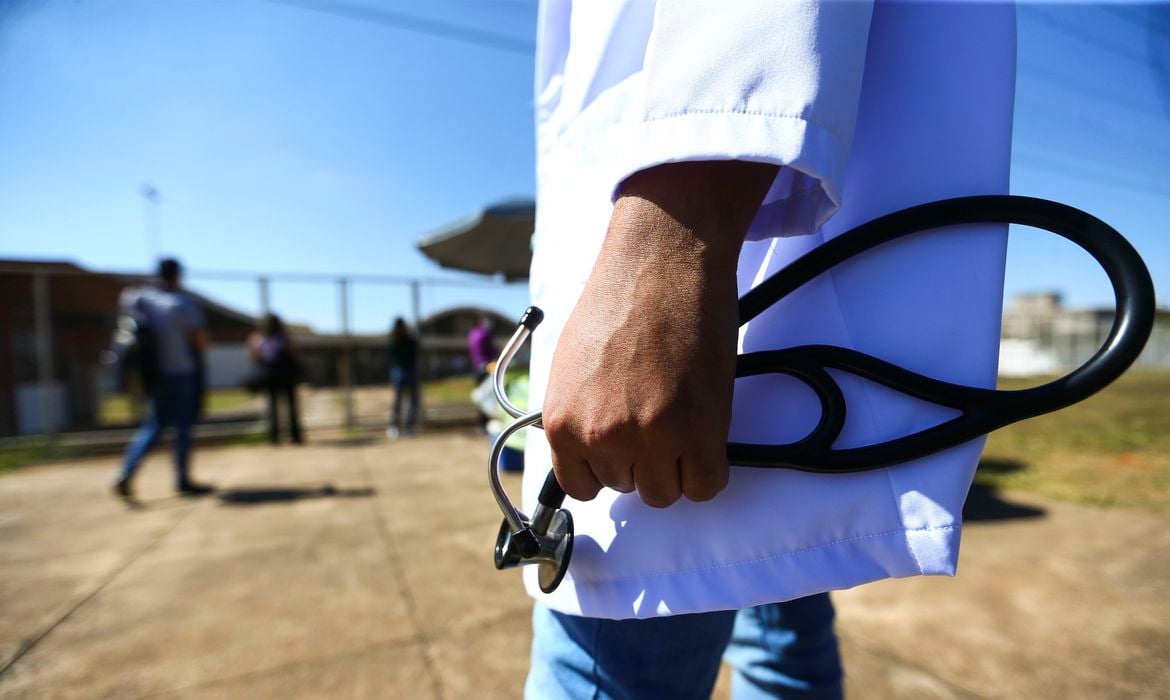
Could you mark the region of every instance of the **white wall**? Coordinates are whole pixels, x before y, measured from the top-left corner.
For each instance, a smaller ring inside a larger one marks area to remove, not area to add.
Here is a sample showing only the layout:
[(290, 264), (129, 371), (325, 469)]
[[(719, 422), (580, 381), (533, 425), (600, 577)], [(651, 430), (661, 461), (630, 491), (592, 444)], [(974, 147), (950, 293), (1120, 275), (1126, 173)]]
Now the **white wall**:
[(999, 376), (1008, 377), (1024, 377), (1056, 373), (1060, 368), (1054, 352), (1040, 348), (1036, 341), (1023, 339), (1002, 339), (1000, 344), (999, 365)]
[(53, 382), (42, 386), (36, 383), (21, 384), (16, 387), (17, 433), (28, 434), (46, 432), (42, 424), (41, 403), (42, 399), (47, 400), (49, 429), (56, 430), (64, 426), (68, 418), (65, 387), (61, 382)]
[(243, 343), (212, 343), (206, 355), (207, 381), (209, 388), (227, 388), (240, 386), (253, 370), (253, 366), (246, 347)]

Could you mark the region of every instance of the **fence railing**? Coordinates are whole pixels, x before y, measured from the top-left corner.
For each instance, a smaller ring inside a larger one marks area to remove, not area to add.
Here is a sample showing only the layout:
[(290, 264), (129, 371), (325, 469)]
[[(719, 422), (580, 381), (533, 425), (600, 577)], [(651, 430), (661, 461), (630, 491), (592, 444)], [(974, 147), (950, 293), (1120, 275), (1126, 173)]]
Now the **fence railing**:
[[(278, 312), (308, 355), (302, 409), (308, 427), (367, 425), (388, 420), (390, 393), (387, 383), (388, 332), (393, 318), (401, 317), (422, 333), (423, 370), (434, 396), (423, 396), (433, 419), (452, 415), (452, 407), (469, 407), (470, 369), (463, 340), (477, 316), (486, 313), (497, 318), (497, 332), (507, 335), (512, 320), (527, 304), (527, 287), (484, 278), (208, 270), (186, 271), (183, 285), (203, 307), (211, 342), (205, 419), (214, 422), (256, 420), (265, 410), (264, 397), (249, 395), (239, 386), (250, 365), (244, 343), (261, 316)], [(0, 337), (7, 339), (0, 351), (0, 437), (128, 427), (141, 416), (141, 400), (118, 391), (99, 359), (111, 338), (123, 289), (150, 283), (152, 277), (138, 272), (87, 270), (67, 263), (0, 263)]]

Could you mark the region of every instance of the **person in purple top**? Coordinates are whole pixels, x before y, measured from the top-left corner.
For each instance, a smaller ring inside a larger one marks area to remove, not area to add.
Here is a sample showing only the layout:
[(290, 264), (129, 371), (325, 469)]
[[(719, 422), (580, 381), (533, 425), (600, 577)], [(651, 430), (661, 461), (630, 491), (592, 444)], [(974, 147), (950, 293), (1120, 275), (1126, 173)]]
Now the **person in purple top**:
[[(486, 314), (480, 316), (476, 325), (468, 334), (468, 345), (470, 358), (474, 371), (475, 383), (477, 387), (488, 375), (488, 365), (497, 359), (498, 354), (492, 339), (492, 321)], [(478, 420), (480, 431), (486, 431), (488, 416), (478, 411)]]

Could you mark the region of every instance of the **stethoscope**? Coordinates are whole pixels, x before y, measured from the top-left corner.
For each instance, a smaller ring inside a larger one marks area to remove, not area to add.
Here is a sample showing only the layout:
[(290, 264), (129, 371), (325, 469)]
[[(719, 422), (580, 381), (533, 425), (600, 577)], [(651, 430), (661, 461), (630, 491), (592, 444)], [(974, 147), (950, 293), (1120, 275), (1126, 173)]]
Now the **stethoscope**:
[[(1018, 421), (1061, 409), (1091, 396), (1118, 378), (1137, 359), (1152, 330), (1155, 308), (1154, 288), (1149, 272), (1135, 249), (1117, 230), (1085, 212), (1051, 201), (1021, 196), (993, 195), (949, 199), (907, 208), (858, 226), (815, 248), (756, 286), (738, 300), (741, 326), (802, 285), (844, 261), (886, 243), (927, 229), (975, 223), (1021, 224), (1059, 234), (1088, 252), (1105, 270), (1114, 291), (1116, 312), (1107, 340), (1090, 359), (1069, 374), (1041, 386), (1013, 391), (978, 388), (936, 380), (855, 350), (831, 345), (810, 345), (738, 355), (736, 378), (780, 372), (798, 379), (814, 390), (822, 409), (820, 421), (808, 435), (796, 442), (780, 445), (728, 443), (729, 463), (739, 466), (788, 469), (827, 474), (843, 474), (877, 469), (939, 452)], [(522, 412), (509, 401), (503, 386), (507, 367), (544, 316), (539, 309), (529, 306), (493, 370), (494, 394), (504, 410), (515, 419), (493, 442), (489, 463), (489, 485), (504, 516), (495, 547), (495, 566), (500, 569), (535, 563), (541, 590), (549, 594), (562, 582), (573, 552), (573, 523), (571, 513), (562, 507), (565, 494), (550, 469), (530, 518), (515, 508), (500, 483), (499, 462), (506, 441), (519, 430), (540, 424), (542, 411)], [(910, 395), (961, 411), (959, 415), (945, 422), (887, 442), (844, 449), (832, 448), (845, 423), (846, 399), (828, 369), (842, 370)]]

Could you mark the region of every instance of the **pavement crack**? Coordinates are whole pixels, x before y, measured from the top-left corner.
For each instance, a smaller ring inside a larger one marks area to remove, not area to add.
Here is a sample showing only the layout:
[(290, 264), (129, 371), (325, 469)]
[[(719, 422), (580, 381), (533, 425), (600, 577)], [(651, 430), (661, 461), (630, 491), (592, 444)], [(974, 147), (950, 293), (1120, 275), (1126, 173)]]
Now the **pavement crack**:
[(140, 559), (154, 549), (180, 525), (198, 506), (193, 505), (189, 508), (158, 536), (130, 557), (103, 579), (96, 588), (82, 598), (56, 620), (38, 634), (23, 641), (11, 658), (6, 661), (0, 669), (0, 678), (6, 675), (17, 663), (78, 611), (96, 597), (124, 572)]
[[(431, 650), (431, 639), (424, 630), (417, 603), (409, 587), (397, 548), (390, 532), (388, 523), (378, 498), (369, 499), (374, 516), (376, 527), (380, 538), (396, 584), (400, 591), (405, 608), (418, 637), (421, 657), (436, 700), (442, 700), (443, 696), (442, 686)], [(363, 451), (359, 457), (361, 472), (368, 488), (375, 488), (367, 457)]]

